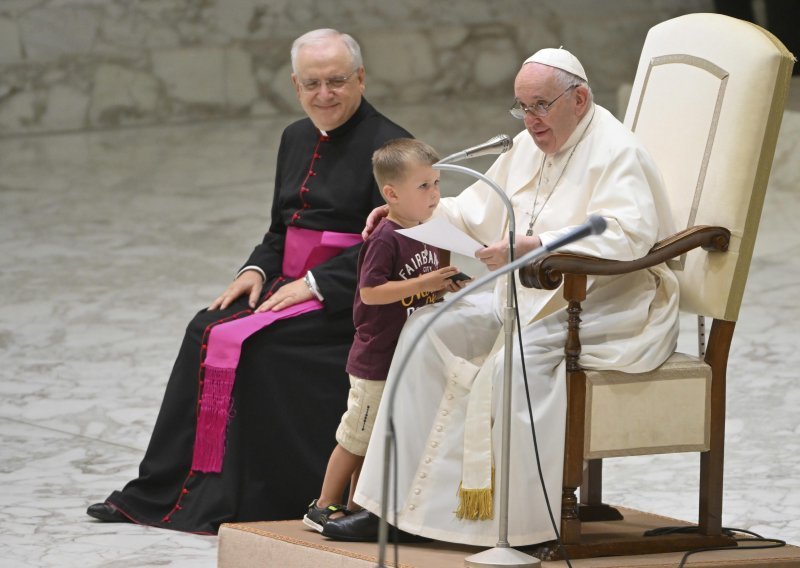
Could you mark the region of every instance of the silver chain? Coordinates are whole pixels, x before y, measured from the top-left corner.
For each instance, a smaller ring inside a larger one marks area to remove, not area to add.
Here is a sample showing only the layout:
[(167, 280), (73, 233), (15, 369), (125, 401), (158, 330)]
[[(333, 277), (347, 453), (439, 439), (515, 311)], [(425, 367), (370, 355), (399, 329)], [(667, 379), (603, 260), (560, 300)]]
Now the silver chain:
[(583, 131), (579, 139), (573, 147), (562, 169), (551, 190), (548, 194), (538, 212), (536, 212), (536, 202), (539, 196), (545, 162), (547, 158), (547, 154), (543, 154), (542, 162), (537, 183), (536, 192), (533, 200), (531, 212), (531, 217), (528, 228), (526, 232), (526, 236), (533, 236), (533, 227), (536, 221), (546, 206), (550, 198), (555, 191), (560, 180), (567, 168), (578, 146), (585, 136), (587, 131), (593, 120), (595, 113), (595, 108), (593, 108), (592, 116)]

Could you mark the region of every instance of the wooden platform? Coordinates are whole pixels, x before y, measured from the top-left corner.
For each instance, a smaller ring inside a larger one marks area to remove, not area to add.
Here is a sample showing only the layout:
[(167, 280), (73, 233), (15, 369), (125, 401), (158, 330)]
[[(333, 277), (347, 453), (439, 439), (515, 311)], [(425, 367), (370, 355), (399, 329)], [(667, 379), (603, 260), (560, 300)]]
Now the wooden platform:
[[(310, 530), (299, 521), (292, 521), (222, 524), (219, 535), (218, 568), (366, 568), (376, 566), (378, 550), (375, 543), (344, 543), (329, 540)], [(691, 556), (686, 566), (709, 568), (734, 566), (744, 568), (800, 567), (800, 548), (793, 546), (764, 550), (746, 549), (746, 543), (733, 550), (704, 552)], [(466, 557), (484, 549), (438, 542), (401, 545), (399, 551), (400, 566), (406, 568), (462, 568)], [(687, 524), (679, 521), (626, 509), (620, 509), (626, 518), (622, 521), (591, 523), (592, 530), (587, 540), (605, 538), (624, 538), (626, 534), (638, 534), (651, 528)], [(679, 563), (683, 553), (669, 553), (624, 557), (612, 557), (572, 560), (574, 568), (675, 568)], [(559, 568), (567, 565), (565, 561), (542, 561), (542, 568)], [(387, 559), (394, 560), (394, 551), (390, 548), (387, 552)], [(522, 549), (531, 554), (535, 553), (532, 548)]]

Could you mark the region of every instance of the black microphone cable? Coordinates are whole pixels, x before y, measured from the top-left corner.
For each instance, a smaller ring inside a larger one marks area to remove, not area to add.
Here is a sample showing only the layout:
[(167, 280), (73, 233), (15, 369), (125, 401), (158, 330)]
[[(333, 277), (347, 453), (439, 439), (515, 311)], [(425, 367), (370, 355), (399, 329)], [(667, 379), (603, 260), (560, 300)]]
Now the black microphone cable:
[[(534, 449), (534, 455), (541, 487), (552, 528), (555, 534), (557, 547), (561, 552), (568, 567), (572, 568), (569, 556), (563, 545), (559, 531), (553, 513), (542, 470), (535, 425), (532, 409), (531, 394), (527, 375), (523, 345), (521, 328), (522, 328), (518, 304), (516, 277), (512, 271), (509, 276), (512, 278), (512, 287), (514, 295), (513, 302), (514, 306), (517, 330), (517, 336), (520, 354), (520, 359), (526, 396), (526, 400)], [(511, 259), (515, 258), (514, 251), (514, 245), (510, 241), (509, 246)]]
[(751, 542), (762, 542), (771, 544), (766, 544), (749, 546), (733, 549), (729, 547), (709, 547), (696, 549), (688, 551), (684, 554), (677, 568), (683, 568), (690, 555), (708, 551), (723, 550), (737, 550), (781, 548), (787, 544), (781, 539), (766, 538), (751, 531), (735, 528), (723, 528), (723, 530), (728, 531), (732, 533), (737, 532), (753, 536), (755, 538), (741, 538), (735, 539), (736, 543)]
[[(782, 540), (773, 538), (767, 538), (748, 530), (736, 528), (722, 527), (722, 534), (729, 537), (733, 538), (737, 544), (747, 542), (770, 543), (765, 544), (734, 548), (726, 546), (704, 547), (690, 550), (685, 553), (678, 564), (678, 568), (683, 568), (691, 555), (703, 552), (716, 551), (727, 551), (757, 549), (765, 549), (778, 548), (786, 546), (786, 542)], [(699, 527), (695, 525), (687, 525), (683, 526), (675, 526), (661, 527), (644, 532), (644, 536), (657, 536), (669, 534), (694, 534), (699, 531)], [(754, 538), (735, 538), (735, 533), (740, 533), (749, 535)]]

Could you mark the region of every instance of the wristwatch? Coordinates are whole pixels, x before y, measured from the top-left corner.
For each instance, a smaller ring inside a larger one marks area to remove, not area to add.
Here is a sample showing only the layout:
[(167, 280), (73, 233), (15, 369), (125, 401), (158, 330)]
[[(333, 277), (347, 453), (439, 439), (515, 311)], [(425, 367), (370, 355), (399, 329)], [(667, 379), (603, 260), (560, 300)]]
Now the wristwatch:
[(304, 277), (304, 282), (312, 294), (317, 300), (322, 301), (324, 300), (324, 298), (317, 287), (316, 282), (311, 272), (309, 270)]

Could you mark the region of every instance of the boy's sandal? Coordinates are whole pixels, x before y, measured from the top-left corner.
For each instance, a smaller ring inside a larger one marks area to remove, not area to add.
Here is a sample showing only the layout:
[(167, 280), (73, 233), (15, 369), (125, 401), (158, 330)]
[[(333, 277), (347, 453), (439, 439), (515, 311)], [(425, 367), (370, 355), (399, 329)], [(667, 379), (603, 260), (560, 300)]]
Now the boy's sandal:
[(343, 505), (339, 504), (332, 504), (326, 507), (317, 507), (317, 498), (310, 503), (307, 512), (303, 519), (304, 524), (318, 532), (322, 532), (323, 527), (333, 513), (342, 513), (346, 516), (353, 513)]

